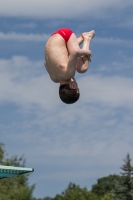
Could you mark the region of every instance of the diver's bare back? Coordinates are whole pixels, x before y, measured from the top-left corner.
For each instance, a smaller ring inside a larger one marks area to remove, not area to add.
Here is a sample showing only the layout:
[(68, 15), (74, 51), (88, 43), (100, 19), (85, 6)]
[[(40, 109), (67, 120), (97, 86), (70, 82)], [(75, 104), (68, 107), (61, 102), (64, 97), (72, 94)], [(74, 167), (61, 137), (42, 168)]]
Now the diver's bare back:
[(45, 66), (49, 74), (52, 81), (57, 82), (55, 83), (59, 82), (64, 79), (65, 72), (65, 68), (68, 62), (68, 52), (66, 47), (66, 43), (64, 39), (58, 34), (53, 34), (49, 39), (46, 44), (45, 51)]

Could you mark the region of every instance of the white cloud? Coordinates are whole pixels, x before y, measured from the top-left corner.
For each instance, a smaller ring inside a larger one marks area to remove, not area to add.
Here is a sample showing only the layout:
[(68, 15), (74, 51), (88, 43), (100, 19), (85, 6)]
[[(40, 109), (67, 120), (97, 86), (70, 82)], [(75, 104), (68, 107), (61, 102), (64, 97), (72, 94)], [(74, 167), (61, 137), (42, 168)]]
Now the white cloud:
[[(107, 104), (111, 106), (116, 107), (122, 106), (133, 109), (133, 103), (132, 105), (133, 99), (133, 94), (132, 90), (133, 84), (133, 79), (131, 78), (127, 78), (116, 76), (110, 76), (106, 77), (98, 75), (90, 75), (80, 79), (79, 85), (80, 83), (80, 85), (82, 96), (83, 97), (82, 102), (86, 103), (89, 102), (96, 102), (94, 103), (100, 102), (105, 105), (107, 105)], [(87, 87), (87, 92), (86, 90)]]
[[(0, 62), (0, 67), (1, 65), (0, 72), (1, 70), (0, 77), (0, 92), (1, 94), (0, 101), (3, 102), (5, 101), (14, 102), (20, 105), (29, 105), (36, 104), (39, 106), (43, 107), (43, 109), (48, 109), (48, 107), (52, 109), (52, 105), (51, 107), (50, 102), (52, 100), (52, 96), (51, 95), (55, 94), (55, 84), (52, 85), (48, 83), (50, 82), (48, 75), (45, 75), (45, 70), (43, 65), (44, 61), (35, 62), (31, 61), (25, 57), (21, 56), (15, 56), (11, 58), (13, 59), (7, 60), (1, 59)], [(39, 71), (43, 72), (42, 73), (41, 75)], [(46, 93), (47, 90), (47, 95)], [(56, 102), (56, 97), (55, 100)]]
[(6, 33), (0, 32), (0, 39), (3, 40), (11, 40), (20, 41), (24, 42), (22, 41), (35, 42), (46, 42), (46, 40), (47, 40), (49, 36), (45, 34), (40, 34), (42, 35), (38, 34), (31, 34), (33, 33), (29, 34), (17, 33), (16, 32)]
[(33, 22), (28, 22), (30, 23), (25, 23), (17, 24), (13, 26), (15, 29), (32, 29), (36, 27), (37, 25), (37, 24)]
[(98, 43), (104, 44), (105, 46), (105, 44), (110, 45), (117, 45), (127, 47), (131, 47), (132, 49), (133, 45), (133, 40), (128, 40), (116, 38), (110, 38), (102, 37), (104, 38), (99, 37), (95, 37), (93, 41), (93, 42)]
[[(54, 0), (49, 0), (45, 1), (41, 0), (36, 1), (28, 0), (12, 0), (12, 2), (9, 1), (11, 0), (1, 0), (0, 13), (1, 16), (15, 16), (44, 18), (59, 18), (68, 19), (89, 15), (91, 15), (95, 17), (100, 14), (101, 16), (107, 9), (111, 8), (119, 10), (132, 5), (132, 1), (131, 0), (127, 0), (126, 2), (123, 0), (116, 0), (118, 1), (112, 0), (103, 0), (99, 1), (95, 0), (91, 0), (88, 2), (87, 0), (83, 0), (82, 3), (75, 1), (77, 0), (70, 1), (72, 0), (63, 0), (65, 1), (58, 0), (52, 1)], [(108, 14), (109, 16), (109, 12), (108, 10)]]
[[(0, 93), (1, 91), (0, 101), (13, 101), (20, 105), (27, 104), (27, 105), (34, 104), (40, 106), (44, 109), (50, 108), (54, 103), (57, 107), (59, 101), (58, 96), (58, 84), (54, 84), (49, 78), (49, 76), (45, 74), (45, 70), (43, 65), (43, 61), (34, 62), (25, 57), (19, 56), (14, 56), (9, 60), (5, 60), (1, 59), (0, 62), (1, 69), (0, 78)], [(100, 75), (90, 75), (88, 72), (88, 75), (81, 78), (78, 81), (81, 93), (80, 103), (99, 103), (102, 105), (108, 105), (114, 107), (119, 107), (123, 106), (127, 108), (133, 109), (133, 95), (132, 91), (133, 85), (133, 78), (128, 78), (116, 76), (111, 76), (107, 77)], [(52, 95), (56, 98), (53, 100)]]

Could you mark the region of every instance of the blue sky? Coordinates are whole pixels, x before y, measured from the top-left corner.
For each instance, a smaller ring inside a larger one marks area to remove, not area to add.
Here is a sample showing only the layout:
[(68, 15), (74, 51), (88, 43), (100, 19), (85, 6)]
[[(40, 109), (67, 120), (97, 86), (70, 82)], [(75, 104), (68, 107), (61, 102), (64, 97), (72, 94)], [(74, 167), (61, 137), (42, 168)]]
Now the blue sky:
[[(110, 0), (92, 1), (82, 0), (82, 5), (81, 2), (66, 0), (44, 0), (33, 1), (29, 0), (12, 0), (12, 4), (7, 0), (2, 0), (0, 8), (0, 132), (1, 136), (0, 142), (4, 143), (9, 156), (16, 155), (20, 156), (24, 154), (27, 160), (26, 167), (32, 167), (36, 170), (30, 177), (30, 184), (36, 183), (36, 188), (34, 192), (34, 196), (39, 197), (51, 196), (52, 197), (64, 190), (70, 181), (80, 185), (82, 187), (86, 186), (89, 190), (93, 184), (95, 184), (98, 178), (121, 172), (120, 168), (127, 153), (129, 152), (132, 159), (133, 143), (133, 55), (133, 0)], [(83, 32), (95, 29), (96, 35), (91, 44), (91, 49), (93, 56), (92, 62), (87, 73), (83, 74), (76, 74), (76, 78), (80, 89), (81, 95), (80, 99), (75, 105), (65, 105), (59, 100), (58, 93), (58, 84), (53, 83), (46, 72), (44, 66), (44, 50), (45, 44), (50, 35), (60, 27), (68, 27), (72, 29), (78, 37)]]

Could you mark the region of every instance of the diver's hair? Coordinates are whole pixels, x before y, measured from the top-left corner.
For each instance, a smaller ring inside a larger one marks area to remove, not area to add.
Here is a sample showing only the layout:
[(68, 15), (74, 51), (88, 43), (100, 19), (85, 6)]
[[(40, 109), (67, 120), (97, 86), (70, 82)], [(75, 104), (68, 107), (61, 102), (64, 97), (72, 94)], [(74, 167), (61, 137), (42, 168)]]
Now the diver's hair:
[(64, 103), (68, 104), (72, 104), (76, 102), (79, 98), (80, 94), (76, 92), (78, 91), (75, 89), (71, 89), (69, 85), (70, 84), (62, 84), (64, 85), (60, 85), (59, 90), (59, 94), (60, 98)]

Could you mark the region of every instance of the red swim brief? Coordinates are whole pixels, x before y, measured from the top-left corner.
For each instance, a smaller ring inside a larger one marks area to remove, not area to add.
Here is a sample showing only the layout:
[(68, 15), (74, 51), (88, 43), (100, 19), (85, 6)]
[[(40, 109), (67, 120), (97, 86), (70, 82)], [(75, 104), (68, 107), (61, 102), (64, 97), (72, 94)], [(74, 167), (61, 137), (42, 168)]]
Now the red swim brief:
[(73, 33), (72, 30), (71, 30), (67, 28), (62, 28), (58, 30), (51, 35), (51, 36), (55, 34), (60, 34), (66, 42), (67, 43), (72, 33)]

